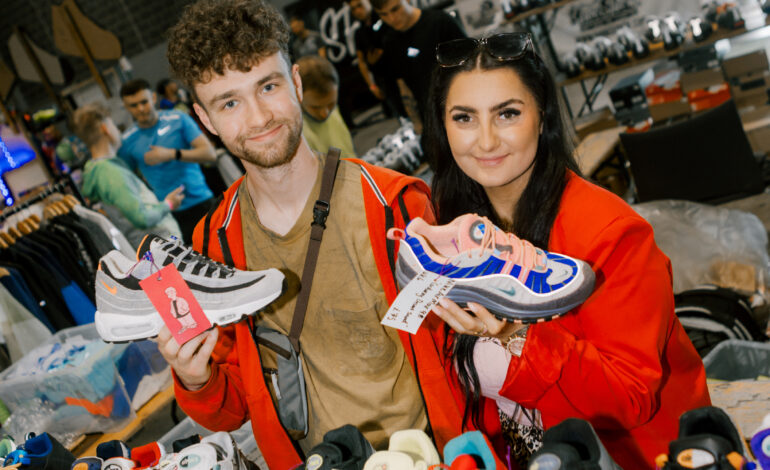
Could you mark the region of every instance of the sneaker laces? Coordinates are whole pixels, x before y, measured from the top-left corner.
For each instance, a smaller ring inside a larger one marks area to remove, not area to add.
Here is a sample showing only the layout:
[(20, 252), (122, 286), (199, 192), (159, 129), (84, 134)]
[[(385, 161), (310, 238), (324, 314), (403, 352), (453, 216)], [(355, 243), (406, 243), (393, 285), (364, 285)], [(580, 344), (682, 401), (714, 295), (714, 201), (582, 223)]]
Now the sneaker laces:
[[(235, 269), (205, 256), (193, 250), (192, 247), (185, 247), (179, 240), (166, 242), (160, 248), (168, 253), (173, 259), (173, 263), (178, 266), (182, 261), (194, 268), (197, 265), (203, 265), (206, 269), (204, 275), (208, 277), (216, 277), (225, 278), (230, 277), (234, 274)], [(169, 253), (176, 247), (183, 249), (179, 254), (175, 255)]]
[(517, 277), (520, 281), (525, 282), (530, 271), (544, 271), (546, 267), (547, 257), (544, 251), (536, 247), (530, 242), (517, 237), (513, 233), (502, 232), (505, 236), (507, 241), (511, 247), (511, 252), (497, 250), (497, 243), (495, 234), (498, 229), (487, 217), (481, 217), (485, 228), (481, 242), (479, 245), (479, 257), (483, 256), (486, 251), (498, 252), (500, 257), (521, 267), (520, 273)]

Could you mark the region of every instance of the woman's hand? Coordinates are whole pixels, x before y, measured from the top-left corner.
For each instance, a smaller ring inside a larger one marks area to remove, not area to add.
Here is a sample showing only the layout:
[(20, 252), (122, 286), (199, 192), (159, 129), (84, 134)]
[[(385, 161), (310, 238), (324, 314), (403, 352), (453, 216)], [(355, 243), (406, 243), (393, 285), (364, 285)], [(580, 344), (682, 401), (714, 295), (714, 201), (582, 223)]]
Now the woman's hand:
[(505, 343), (510, 336), (528, 325), (510, 322), (506, 320), (499, 320), (485, 308), (477, 303), (468, 302), (468, 310), (460, 308), (456, 303), (445, 297), (440, 300), (438, 305), (434, 307), (433, 311), (457, 333), (482, 337), (494, 337)]

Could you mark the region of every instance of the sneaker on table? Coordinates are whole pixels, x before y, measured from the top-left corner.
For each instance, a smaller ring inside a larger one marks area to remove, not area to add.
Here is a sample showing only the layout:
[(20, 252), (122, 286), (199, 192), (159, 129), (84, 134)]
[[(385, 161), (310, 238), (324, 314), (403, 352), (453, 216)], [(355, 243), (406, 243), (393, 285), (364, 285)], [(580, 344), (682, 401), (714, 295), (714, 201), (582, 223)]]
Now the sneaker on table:
[(361, 470), (369, 457), (375, 452), (372, 446), (355, 426), (348, 424), (329, 431), (323, 436), (323, 441), (308, 451), (305, 463), (297, 467), (302, 470)]
[[(239, 321), (244, 317), (258, 311), (273, 301), (282, 293), (284, 276), (279, 270), (273, 268), (261, 271), (242, 271), (214, 261), (186, 247), (179, 240), (169, 241), (159, 237), (147, 235), (138, 249), (139, 261), (129, 259), (117, 250), (111, 251), (100, 259), (95, 281), (97, 311), (95, 315), (95, 326), (103, 340), (113, 342), (140, 340), (156, 336), (164, 324), (162, 319), (145, 293), (139, 286), (139, 282), (168, 264), (174, 264), (212, 324), (225, 325)], [(149, 251), (151, 258), (143, 255)]]
[(3, 459), (9, 454), (16, 449), (16, 445), (13, 439), (9, 436), (4, 436), (0, 441), (0, 459)]
[(720, 408), (709, 406), (688, 411), (681, 415), (679, 422), (679, 431), (677, 439), (669, 443), (669, 453), (659, 455), (656, 459), (655, 463), (658, 469), (675, 470), (693, 469), (706, 470), (725, 470), (729, 469), (742, 470), (747, 463), (745, 446), (740, 433), (728, 414)]
[(159, 466), (158, 468), (176, 468), (180, 470), (209, 470), (213, 469), (224, 470), (260, 470), (256, 464), (244, 458), (229, 433), (225, 432), (218, 432), (200, 439), (200, 443), (190, 445), (184, 448), (175, 455), (171, 465)]
[(415, 462), (423, 461), (428, 466), (441, 463), (441, 459), (435, 446), (430, 438), (424, 431), (415, 429), (400, 430), (393, 433), (390, 438), (388, 450), (404, 453), (412, 457)]
[(87, 456), (76, 459), (71, 466), (71, 470), (102, 470), (103, 465), (103, 461), (99, 457), (91, 456)]
[(3, 465), (7, 467), (19, 465), (24, 469), (45, 470), (57, 470), (70, 468), (75, 460), (74, 456), (59, 442), (52, 436), (47, 433), (43, 433), (39, 435), (31, 434), (28, 439), (5, 457)]
[(443, 455), (445, 464), (450, 466), (451, 469), (463, 470), (480, 468), (488, 470), (492, 470), (497, 468), (497, 463), (495, 457), (488, 441), (480, 431), (468, 431), (452, 439), (444, 446)]
[(753, 435), (750, 442), (750, 446), (753, 454), (762, 470), (770, 470), (770, 412), (764, 418), (762, 423), (757, 431)]
[(472, 301), (482, 305), (499, 318), (528, 323), (547, 320), (565, 313), (583, 303), (594, 290), (595, 276), (589, 265), (583, 261), (564, 255), (543, 250), (498, 228), (487, 219), (474, 214), (466, 214), (443, 226), (432, 226), (420, 218), (413, 219), (404, 230), (390, 229), (388, 238), (401, 240), (396, 267), (396, 277), (401, 289), (421, 272), (426, 271), (454, 279), (455, 283), (447, 297), (463, 307)]
[(371, 455), (364, 466), (364, 470), (427, 470), (431, 468), (437, 468), (441, 463), (440, 457), (433, 443), (424, 431), (413, 429), (396, 431), (390, 436), (388, 451), (378, 451)]
[(531, 456), (528, 467), (529, 470), (547, 469), (560, 470), (568, 470), (573, 468), (603, 470), (621, 470), (611, 457), (588, 421), (575, 418), (569, 418), (545, 431), (541, 448)]
[(369, 457), (362, 470), (428, 470), (428, 465), (422, 460), (416, 462), (410, 455), (402, 452), (387, 450), (389, 451), (378, 451)]
[(156, 442), (152, 442), (142, 446), (131, 448), (131, 458), (136, 464), (136, 469), (146, 469), (155, 468), (166, 455), (166, 451), (163, 446)]
[(122, 457), (113, 457), (103, 461), (102, 470), (129, 470), (133, 469), (138, 468), (137, 463), (131, 459)]

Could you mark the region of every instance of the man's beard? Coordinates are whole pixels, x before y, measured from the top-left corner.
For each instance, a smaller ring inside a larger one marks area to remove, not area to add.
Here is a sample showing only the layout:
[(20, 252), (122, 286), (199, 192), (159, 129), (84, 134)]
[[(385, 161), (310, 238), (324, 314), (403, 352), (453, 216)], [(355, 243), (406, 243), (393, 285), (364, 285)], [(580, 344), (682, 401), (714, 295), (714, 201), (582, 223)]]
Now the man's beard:
[(275, 126), (285, 125), (289, 134), (286, 139), (278, 142), (266, 148), (262, 151), (256, 151), (247, 147), (246, 142), (249, 136), (238, 136), (235, 149), (229, 149), (231, 153), (242, 160), (253, 164), (261, 168), (266, 169), (278, 167), (291, 162), (295, 156), (302, 138), (302, 122), (301, 118), (293, 121), (288, 119), (275, 123)]

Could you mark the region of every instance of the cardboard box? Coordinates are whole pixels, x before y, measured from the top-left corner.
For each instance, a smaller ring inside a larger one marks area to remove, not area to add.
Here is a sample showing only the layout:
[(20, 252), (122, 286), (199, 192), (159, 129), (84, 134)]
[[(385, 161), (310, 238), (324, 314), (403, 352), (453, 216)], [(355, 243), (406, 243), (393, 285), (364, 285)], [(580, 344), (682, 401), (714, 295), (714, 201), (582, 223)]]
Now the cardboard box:
[(737, 108), (752, 107), (761, 106), (767, 104), (770, 99), (770, 89), (763, 87), (759, 88), (756, 88), (744, 91), (739, 89), (733, 88), (732, 91), (733, 97)]
[(640, 122), (648, 120), (650, 116), (649, 108), (646, 102), (632, 108), (625, 108), (615, 113), (615, 117), (620, 124), (628, 126), (632, 126)]
[(768, 59), (764, 49), (759, 50), (740, 56), (729, 59), (723, 61), (722, 68), (727, 78), (737, 77), (758, 71), (763, 71), (768, 69)]
[(628, 109), (636, 108), (643, 104), (646, 106), (645, 88), (654, 80), (654, 74), (652, 69), (648, 69), (644, 72), (626, 77), (621, 80), (608, 92), (617, 118), (617, 114), (622, 111)]
[(770, 71), (760, 71), (736, 77), (731, 79), (731, 91), (737, 107), (741, 108), (753, 106), (761, 106), (767, 103), (770, 96)]
[(673, 101), (656, 104), (649, 106), (649, 112), (652, 118), (655, 123), (663, 121), (667, 119), (691, 114), (690, 103), (685, 99), (681, 99), (678, 101)]
[(767, 125), (750, 130), (746, 133), (752, 149), (757, 153), (770, 154), (770, 122)]
[(677, 69), (666, 71), (655, 77), (654, 81), (645, 88), (645, 92), (648, 104), (651, 106), (664, 103), (680, 101), (683, 97), (683, 95), (680, 81), (681, 71)]
[(754, 127), (753, 123), (758, 122), (767, 118), (770, 117), (770, 105), (766, 105), (762, 106), (757, 106), (750, 108), (745, 108), (739, 110), (741, 120), (745, 127), (755, 128)]
[(707, 89), (700, 89), (692, 91), (687, 94), (688, 101), (693, 112), (697, 112), (715, 107), (723, 103), (731, 98), (730, 88), (726, 82), (720, 85), (710, 87)]
[(683, 92), (688, 94), (696, 90), (708, 89), (708, 88), (721, 85), (725, 80), (722, 70), (718, 68), (714, 68), (695, 72), (682, 73), (680, 77), (681, 88)]

